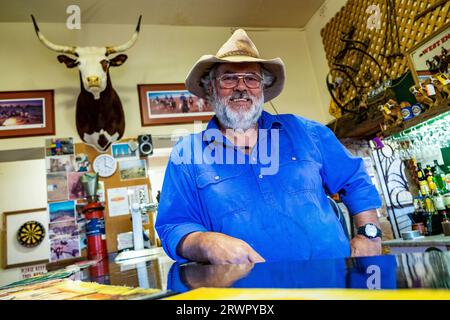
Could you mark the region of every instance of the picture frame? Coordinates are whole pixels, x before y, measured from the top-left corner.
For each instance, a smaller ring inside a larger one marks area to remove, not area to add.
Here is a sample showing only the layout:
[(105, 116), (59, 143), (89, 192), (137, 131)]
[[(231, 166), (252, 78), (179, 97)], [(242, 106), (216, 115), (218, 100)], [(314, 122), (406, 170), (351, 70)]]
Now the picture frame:
[[(430, 77), (435, 69), (437, 62), (434, 56), (441, 56), (443, 47), (450, 53), (450, 41), (445, 41), (450, 35), (450, 23), (446, 23), (437, 30), (409, 49), (406, 53), (408, 64), (416, 85), (418, 85)], [(438, 72), (439, 73), (449, 74), (449, 64), (446, 69)]]
[[(48, 263), (50, 256), (50, 248), (48, 226), (48, 217), (47, 208), (40, 208), (35, 209), (5, 212), (3, 214), (3, 268), (5, 269), (37, 264)], [(37, 221), (40, 225), (44, 227), (44, 235), (42, 240), (36, 246), (30, 247), (23, 246), (19, 241), (17, 235), (20, 228), (26, 223), (32, 221)]]
[(12, 91), (0, 92), (0, 138), (10, 138), (34, 136), (49, 135), (55, 135), (54, 90), (35, 90), (33, 91)]
[(162, 125), (186, 123), (192, 123), (195, 121), (209, 121), (214, 114), (212, 106), (205, 100), (194, 95), (187, 90), (184, 84), (138, 84), (138, 90), (140, 106), (141, 122), (142, 126)]

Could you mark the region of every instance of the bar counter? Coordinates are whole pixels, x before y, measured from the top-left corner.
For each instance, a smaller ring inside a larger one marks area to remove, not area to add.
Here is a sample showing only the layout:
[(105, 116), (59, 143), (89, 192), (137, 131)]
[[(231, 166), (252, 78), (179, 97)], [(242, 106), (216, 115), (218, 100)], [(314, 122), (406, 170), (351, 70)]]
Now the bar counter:
[(446, 289), (450, 289), (450, 252), (430, 252), (341, 259), (298, 261), (294, 260), (287, 262), (269, 262), (250, 265), (213, 265), (194, 263), (179, 264), (171, 260), (162, 252), (157, 255), (137, 260), (131, 260), (117, 265), (111, 257), (108, 262), (108, 272), (102, 275), (94, 265), (94, 272), (87, 272), (84, 281), (94, 281), (108, 284), (147, 288), (158, 288), (168, 295), (173, 295), (186, 292), (198, 288), (249, 288), (310, 289), (314, 288), (341, 289)]
[[(192, 299), (265, 299), (308, 298), (304, 293), (311, 289), (324, 291), (314, 291), (313, 298), (329, 298), (330, 291), (333, 299), (345, 298), (351, 291), (354, 299), (390, 298), (397, 299), (402, 297), (450, 299), (450, 252), (441, 252), (437, 251), (368, 257), (322, 260), (298, 261), (294, 259), (288, 262), (273, 262), (239, 265), (212, 265), (196, 263), (179, 264), (168, 258), (161, 249), (153, 256), (114, 263), (114, 253), (100, 262), (75, 272), (71, 275), (70, 279), (116, 286), (149, 289), (159, 289), (157, 293), (146, 298), (151, 299)], [(233, 288), (231, 289), (212, 289), (214, 288)]]

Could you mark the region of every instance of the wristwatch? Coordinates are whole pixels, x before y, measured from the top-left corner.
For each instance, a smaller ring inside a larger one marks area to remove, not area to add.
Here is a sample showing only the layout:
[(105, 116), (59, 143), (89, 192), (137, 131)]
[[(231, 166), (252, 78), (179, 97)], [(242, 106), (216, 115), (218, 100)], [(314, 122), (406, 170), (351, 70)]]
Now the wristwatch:
[(380, 237), (380, 239), (382, 235), (382, 231), (374, 224), (372, 223), (368, 223), (363, 226), (359, 227), (357, 230), (357, 234), (362, 235), (370, 239), (377, 238), (375, 237)]

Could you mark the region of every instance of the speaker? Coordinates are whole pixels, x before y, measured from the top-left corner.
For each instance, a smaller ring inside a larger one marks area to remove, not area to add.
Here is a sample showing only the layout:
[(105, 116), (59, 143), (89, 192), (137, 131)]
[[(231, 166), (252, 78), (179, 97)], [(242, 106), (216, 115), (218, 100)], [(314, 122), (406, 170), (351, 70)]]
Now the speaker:
[(151, 135), (139, 135), (138, 138), (139, 150), (139, 154), (141, 157), (145, 157), (153, 154), (153, 148), (152, 139)]

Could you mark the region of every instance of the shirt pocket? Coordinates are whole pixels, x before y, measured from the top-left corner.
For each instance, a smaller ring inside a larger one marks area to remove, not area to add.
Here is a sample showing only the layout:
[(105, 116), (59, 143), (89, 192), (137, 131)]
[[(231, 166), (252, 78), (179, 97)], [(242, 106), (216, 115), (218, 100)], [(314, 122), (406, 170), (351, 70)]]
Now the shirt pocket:
[(196, 184), (204, 204), (211, 216), (220, 217), (228, 213), (242, 211), (246, 208), (246, 204), (250, 201), (251, 197), (246, 186), (248, 185), (248, 180), (244, 174), (244, 168), (240, 166), (231, 166), (227, 167), (219, 167), (199, 173), (196, 179)]
[(289, 194), (292, 194), (306, 192), (319, 192), (322, 187), (322, 179), (320, 173), (320, 164), (310, 158), (302, 158), (294, 155), (280, 160), (280, 165), (279, 176), (277, 180), (281, 190)]

